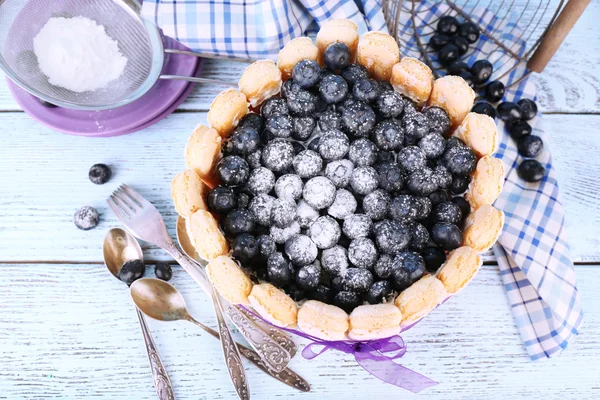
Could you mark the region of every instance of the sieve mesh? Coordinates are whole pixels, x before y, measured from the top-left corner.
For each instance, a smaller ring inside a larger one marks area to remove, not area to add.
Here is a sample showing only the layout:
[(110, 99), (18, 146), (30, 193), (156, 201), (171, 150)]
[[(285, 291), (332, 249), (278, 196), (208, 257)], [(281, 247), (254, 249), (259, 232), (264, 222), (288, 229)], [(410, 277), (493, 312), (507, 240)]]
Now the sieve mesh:
[[(128, 103), (144, 94), (157, 81), (163, 62), (162, 42), (155, 26), (143, 22), (133, 9), (121, 0), (0, 0), (0, 63), (10, 78), (32, 94), (56, 105), (72, 108), (97, 110), (112, 108)], [(88, 92), (78, 93), (50, 84), (47, 78), (40, 70), (33, 48), (33, 39), (50, 17), (73, 17), (81, 16), (89, 18), (104, 26), (108, 35), (119, 43), (119, 49), (128, 60), (123, 74), (104, 88)]]

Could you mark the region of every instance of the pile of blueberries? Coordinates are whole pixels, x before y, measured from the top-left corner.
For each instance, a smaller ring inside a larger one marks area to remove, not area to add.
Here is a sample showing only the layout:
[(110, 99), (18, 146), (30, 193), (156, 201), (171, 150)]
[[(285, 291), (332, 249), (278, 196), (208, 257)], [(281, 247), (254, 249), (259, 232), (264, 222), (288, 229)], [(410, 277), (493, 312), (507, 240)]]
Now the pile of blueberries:
[(364, 66), (349, 63), (350, 51), (346, 45), (334, 42), (324, 52), (325, 69), (312, 60), (301, 60), (293, 69), (292, 78), (284, 83), (280, 97), (272, 97), (263, 104), (260, 113), (249, 113), (241, 121), (224, 147), (224, 156), (216, 168), (222, 184), (208, 194), (208, 208), (220, 217), (221, 228), (232, 244), (233, 256), (258, 279), (270, 282), (284, 290), (295, 300), (316, 299), (350, 311), (365, 301), (374, 304), (408, 287), (425, 273), (437, 271), (446, 258), (446, 252), (461, 246), (463, 221), (470, 211), (469, 203), (460, 195), (468, 188), (477, 160), (471, 148), (457, 138), (445, 138), (450, 128), (449, 117), (443, 109), (434, 107), (421, 111), (408, 99), (395, 92), (389, 83), (370, 79)]
[(445, 67), (449, 75), (456, 75), (460, 76), (473, 88), (477, 85), (481, 85), (488, 81), (493, 71), (493, 65), (487, 60), (478, 60), (470, 66), (466, 62), (459, 61), (461, 57), (467, 53), (469, 49), (469, 45), (477, 42), (479, 38), (480, 34), (478, 26), (471, 22), (466, 22), (460, 23), (454, 16), (444, 16), (439, 19), (437, 26), (437, 32), (430, 39), (429, 46), (438, 51), (438, 55), (437, 59), (440, 64)]

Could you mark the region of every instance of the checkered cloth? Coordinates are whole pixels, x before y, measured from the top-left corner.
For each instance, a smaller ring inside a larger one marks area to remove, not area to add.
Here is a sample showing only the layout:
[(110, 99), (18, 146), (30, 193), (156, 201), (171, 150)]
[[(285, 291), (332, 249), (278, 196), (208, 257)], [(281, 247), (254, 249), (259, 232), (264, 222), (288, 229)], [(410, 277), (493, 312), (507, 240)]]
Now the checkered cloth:
[[(540, 183), (526, 183), (517, 176), (516, 169), (522, 159), (518, 154), (515, 142), (509, 137), (503, 123), (499, 120), (500, 148), (496, 156), (503, 161), (507, 173), (503, 193), (494, 205), (505, 212), (506, 218), (503, 232), (494, 249), (510, 302), (527, 351), (533, 360), (552, 356), (562, 350), (577, 333), (583, 319), (564, 223), (564, 215), (554, 168), (548, 148), (536, 158), (546, 167), (547, 174)], [(268, 1), (223, 0), (145, 0), (143, 7), (145, 16), (155, 21), (163, 30), (165, 34), (176, 38), (193, 50), (234, 57), (275, 59), (280, 48), (292, 38), (315, 32), (315, 26), (330, 18), (349, 18), (356, 22), (362, 34), (369, 29), (386, 30), (381, 5), (375, 0), (272, 0)], [(529, 78), (519, 80), (526, 74), (526, 66), (517, 63), (483, 34), (474, 49), (464, 60), (470, 65), (478, 59), (489, 59), (494, 65), (495, 75), (507, 85), (517, 82), (505, 95), (505, 101), (517, 101), (521, 98), (537, 99), (535, 86)], [(492, 11), (478, 9), (470, 16), (501, 40), (511, 50), (521, 55), (526, 51), (526, 43), (522, 41), (516, 17), (499, 20)], [(424, 22), (434, 21), (447, 11), (445, 4), (427, 0), (418, 2), (415, 17), (416, 29), (425, 42), (434, 28), (425, 26)], [(415, 28), (408, 12), (401, 13), (399, 37), (404, 44), (402, 52), (408, 55), (420, 56), (413, 34)], [(531, 122), (534, 133), (548, 143), (542, 124), (541, 112)]]

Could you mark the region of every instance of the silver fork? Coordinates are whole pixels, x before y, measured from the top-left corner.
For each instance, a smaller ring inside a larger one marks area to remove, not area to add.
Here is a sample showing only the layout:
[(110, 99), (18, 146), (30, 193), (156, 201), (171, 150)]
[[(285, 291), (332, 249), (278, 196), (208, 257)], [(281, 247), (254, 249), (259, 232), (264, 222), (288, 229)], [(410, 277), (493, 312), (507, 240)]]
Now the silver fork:
[(129, 231), (138, 238), (156, 245), (164, 249), (178, 262), (207, 293), (211, 293), (224, 355), (229, 375), (238, 395), (241, 400), (250, 400), (247, 378), (241, 360), (241, 356), (225, 320), (223, 315), (222, 306), (219, 295), (208, 281), (203, 270), (187, 259), (176, 246), (169, 235), (163, 220), (157, 209), (149, 202), (136, 192), (125, 185), (121, 185), (107, 200), (108, 204)]
[[(159, 246), (164, 249), (176, 259), (180, 264), (197, 282), (208, 293), (213, 293), (214, 289), (208, 280), (202, 267), (181, 252), (168, 234), (163, 220), (157, 209), (141, 195), (126, 185), (121, 185), (113, 195), (107, 200), (109, 205), (132, 234), (141, 239)], [(291, 358), (290, 353), (285, 349), (273, 338), (267, 334), (237, 308), (224, 301), (223, 306), (226, 314), (263, 360), (273, 371), (278, 373), (284, 370)]]

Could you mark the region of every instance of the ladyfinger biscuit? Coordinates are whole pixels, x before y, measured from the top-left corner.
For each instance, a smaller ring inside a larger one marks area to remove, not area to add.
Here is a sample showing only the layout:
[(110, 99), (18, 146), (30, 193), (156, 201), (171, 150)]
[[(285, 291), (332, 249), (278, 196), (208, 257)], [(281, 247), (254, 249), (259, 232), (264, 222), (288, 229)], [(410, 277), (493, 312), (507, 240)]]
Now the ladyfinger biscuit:
[(285, 293), (271, 284), (267, 283), (263, 283), (258, 285), (254, 285), (248, 298), (250, 303), (254, 310), (262, 316), (267, 321), (275, 325), (283, 327), (296, 327), (298, 310), (295, 302)]
[(364, 35), (360, 40), (358, 44), (357, 55), (357, 62), (367, 68), (371, 76), (376, 79), (389, 81), (391, 77), (393, 66), (398, 63), (400, 59), (399, 52), (399, 45), (393, 37), (382, 32), (372, 31)]
[(490, 205), (484, 204), (468, 216), (465, 222), (465, 227), (463, 235), (463, 245), (471, 247), (476, 253), (482, 253), (490, 249), (497, 240), (501, 233), (504, 221), (504, 213)]
[(298, 327), (304, 332), (308, 334), (324, 340), (343, 340), (349, 327), (348, 316), (346, 312), (340, 308), (335, 306), (326, 304), (315, 300), (307, 300), (300, 308), (298, 312)]
[(450, 118), (452, 128), (457, 128), (472, 108), (475, 97), (475, 92), (469, 86), (464, 79), (458, 76), (448, 75), (434, 81), (432, 91), (427, 103), (428, 106), (437, 106), (443, 108), (448, 114)]
[(206, 269), (207, 274), (210, 281), (221, 295), (228, 301), (233, 304), (249, 305), (248, 297), (251, 292), (253, 286), (252, 282), (235, 261), (228, 256), (222, 255), (213, 259), (207, 264)]
[(229, 251), (229, 247), (225, 238), (219, 229), (218, 223), (210, 212), (203, 210), (198, 210), (190, 215), (186, 220), (186, 229), (191, 242), (200, 257), (205, 260), (209, 261), (221, 255), (226, 255)]
[(492, 154), (496, 152), (498, 147), (498, 136), (497, 127), (494, 119), (487, 115), (469, 112), (461, 123), (454, 132), (453, 135), (464, 141), (468, 146), (472, 148), (475, 153), (478, 157), (484, 157)]
[(171, 193), (176, 210), (182, 217), (187, 218), (193, 213), (198, 210), (207, 210), (205, 198), (209, 190), (207, 186), (193, 170), (187, 170), (174, 177), (171, 183)]
[(279, 53), (277, 61), (277, 66), (282, 74), (282, 80), (286, 80), (290, 78), (294, 67), (299, 61), (306, 59), (317, 61), (319, 53), (318, 49), (310, 38), (306, 37), (298, 37), (287, 43)]
[(332, 43), (339, 42), (346, 44), (350, 48), (351, 56), (350, 61), (353, 62), (356, 56), (359, 39), (358, 26), (352, 21), (345, 19), (334, 19), (328, 21), (320, 27), (320, 29), (316, 37), (316, 44), (319, 56), (318, 60), (321, 65), (323, 65), (323, 56), (326, 48)]
[(400, 326), (402, 319), (402, 315), (398, 307), (392, 304), (378, 304), (374, 305), (363, 305), (354, 309), (350, 315), (350, 329), (348, 336), (354, 340), (370, 340), (384, 338), (398, 334), (400, 331)]
[(504, 166), (502, 161), (492, 156), (487, 156), (480, 159), (472, 176), (472, 180), (465, 195), (473, 210), (485, 204), (492, 204), (499, 196), (502, 190), (504, 182)]
[(240, 92), (244, 95), (252, 107), (256, 107), (261, 104), (267, 99), (279, 93), (282, 85), (282, 75), (280, 71), (272, 60), (261, 60), (253, 63), (248, 66), (241, 77), (238, 84)]
[(440, 269), (437, 274), (437, 278), (442, 282), (448, 293), (452, 294), (456, 293), (468, 284), (478, 271), (482, 264), (482, 259), (473, 249), (467, 246), (463, 246), (450, 252), (447, 259)]
[(234, 89), (227, 89), (219, 94), (212, 102), (209, 110), (207, 118), (212, 128), (216, 129), (219, 133), (221, 137), (226, 138), (237, 125), (240, 119), (246, 115), (248, 111), (248, 106), (245, 95)]
[(390, 82), (396, 91), (414, 101), (419, 109), (427, 102), (433, 88), (434, 77), (430, 68), (424, 63), (415, 58), (409, 57), (403, 57), (399, 62), (393, 66)]
[(394, 303), (400, 310), (402, 317), (402, 326), (407, 326), (423, 317), (443, 301), (449, 295), (441, 281), (432, 275), (426, 275), (406, 289), (397, 297)]
[(196, 172), (201, 179), (211, 188), (215, 186), (217, 179), (215, 172), (215, 168), (218, 160), (221, 154), (222, 143), (222, 139), (216, 130), (202, 125), (198, 125), (189, 138), (184, 152), (186, 163), (188, 168)]

